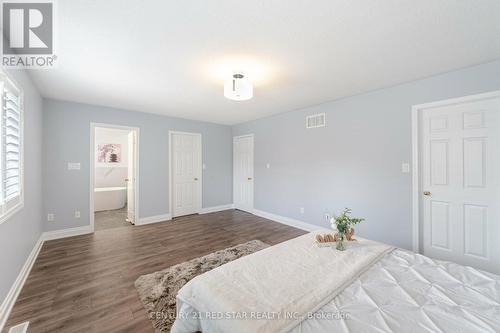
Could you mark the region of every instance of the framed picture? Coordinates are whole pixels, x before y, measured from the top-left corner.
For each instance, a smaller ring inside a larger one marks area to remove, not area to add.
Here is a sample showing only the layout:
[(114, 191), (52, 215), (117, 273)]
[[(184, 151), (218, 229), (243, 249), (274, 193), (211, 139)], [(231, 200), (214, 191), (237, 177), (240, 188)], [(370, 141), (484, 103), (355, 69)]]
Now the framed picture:
[(99, 144), (98, 146), (98, 150), (97, 154), (99, 163), (120, 163), (121, 161), (121, 144)]

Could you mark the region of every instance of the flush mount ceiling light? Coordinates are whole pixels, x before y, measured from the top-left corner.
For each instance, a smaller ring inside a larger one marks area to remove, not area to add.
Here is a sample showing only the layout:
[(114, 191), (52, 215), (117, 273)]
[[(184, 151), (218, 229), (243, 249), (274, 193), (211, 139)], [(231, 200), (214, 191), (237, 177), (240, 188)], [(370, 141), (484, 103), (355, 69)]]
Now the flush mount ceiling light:
[(224, 96), (230, 100), (239, 101), (250, 100), (253, 96), (253, 85), (245, 77), (242, 73), (234, 73), (230, 79), (225, 82), (224, 87)]

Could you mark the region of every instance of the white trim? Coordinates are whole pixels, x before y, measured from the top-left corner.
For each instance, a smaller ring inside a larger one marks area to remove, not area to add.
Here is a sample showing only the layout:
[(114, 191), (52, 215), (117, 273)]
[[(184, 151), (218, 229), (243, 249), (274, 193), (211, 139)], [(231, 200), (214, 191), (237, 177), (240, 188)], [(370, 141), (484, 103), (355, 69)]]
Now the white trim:
[(135, 216), (134, 220), (139, 222), (139, 170), (140, 160), (139, 156), (140, 146), (140, 127), (134, 127), (110, 124), (102, 123), (98, 123), (90, 122), (90, 160), (89, 167), (90, 171), (89, 184), (90, 184), (89, 191), (89, 225), (92, 233), (95, 230), (94, 225), (94, 183), (95, 161), (95, 128), (104, 128), (119, 129), (133, 131), (136, 133), (136, 152), (135, 157), (136, 161), (135, 176), (134, 174), (135, 182), (134, 200)]
[[(233, 148), (232, 146), (233, 156), (232, 160), (233, 168), (233, 208), (252, 213), (254, 209), (255, 205), (255, 138), (254, 133), (250, 133), (246, 134), (237, 136), (233, 136)], [(245, 209), (242, 207), (237, 207), (235, 203), (236, 201), (235, 193), (236, 193), (235, 187), (236, 181), (235, 177), (236, 173), (235, 162), (235, 143), (237, 139), (246, 138), (252, 138), (252, 145), (253, 153), (252, 151), (253, 165), (253, 175), (252, 173), (253, 182), (252, 186), (253, 186), (252, 192), (253, 196), (252, 202), (252, 206), (250, 210)]]
[(24, 196), (23, 192), (25, 191), (21, 191), (21, 193), (20, 202), (18, 203), (10, 209), (3, 215), (0, 218), (0, 224), (7, 221), (24, 207)]
[(172, 218), (171, 214), (169, 213), (160, 215), (153, 216), (140, 218), (136, 224), (137, 225), (143, 225), (161, 222), (168, 221), (170, 221)]
[(253, 133), (248, 133), (250, 134), (246, 134), (237, 136), (233, 136), (233, 143), (235, 139), (238, 139), (246, 137), (250, 137), (254, 138), (255, 137)]
[(199, 173), (200, 187), (201, 187), (200, 191), (199, 206), (196, 213), (201, 213), (202, 210), (203, 194), (203, 137), (201, 133), (190, 132), (178, 131), (169, 130), (168, 135), (168, 183), (169, 197), (168, 201), (169, 207), (169, 211), (172, 218), (173, 216), (173, 209), (172, 172), (172, 136), (175, 134), (179, 134), (199, 136), (200, 138), (200, 168)]
[(419, 231), (420, 233), (419, 224), (419, 212), (420, 208), (419, 197), (420, 187), (419, 183), (420, 179), (419, 152), (419, 142), (418, 144), (419, 136), (419, 112), (415, 105), (412, 110), (412, 229), (413, 237), (412, 241), (413, 251), (417, 253), (421, 252), (420, 251), (419, 240)]
[(42, 237), (44, 241), (46, 241), (64, 238), (82, 235), (87, 234), (93, 233), (93, 229), (89, 226), (81, 226), (83, 227), (78, 227), (72, 228), (62, 229), (51, 231), (43, 232)]
[(322, 229), (322, 227), (304, 222), (294, 219), (263, 211), (254, 209), (252, 213), (257, 216), (258, 216), (284, 224), (290, 226), (303, 230), (311, 232), (317, 230)]
[(25, 262), (22, 268), (13, 284), (3, 302), (0, 307), (0, 331), (2, 331), (6, 322), (24, 284), (32, 268), (41, 249), (44, 242), (42, 234), (35, 244), (31, 252)]
[(413, 252), (420, 252), (420, 201), (421, 186), (420, 179), (420, 148), (421, 114), (423, 110), (433, 108), (470, 102), (495, 98), (500, 97), (500, 90), (490, 92), (472, 95), (449, 99), (428, 103), (416, 105), (412, 107), (412, 169), (412, 212)]
[(201, 209), (200, 214), (204, 214), (222, 211), (233, 209), (234, 209), (234, 204), (228, 204), (226, 205), (222, 205), (209, 207), (203, 208)]

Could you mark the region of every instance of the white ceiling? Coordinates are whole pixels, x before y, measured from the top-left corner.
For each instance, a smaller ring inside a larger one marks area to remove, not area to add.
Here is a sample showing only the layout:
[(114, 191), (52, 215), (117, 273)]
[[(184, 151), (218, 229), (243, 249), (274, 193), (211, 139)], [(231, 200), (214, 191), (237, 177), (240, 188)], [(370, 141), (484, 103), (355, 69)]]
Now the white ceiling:
[[(57, 0), (58, 14), (57, 41), (58, 69), (32, 71), (33, 78), (44, 97), (88, 103), (225, 124), (234, 124), (416, 79), (500, 58), (500, 0), (225, 0), (211, 1), (189, 0), (105, 0)], [(229, 101), (223, 97), (223, 72), (234, 70), (244, 70), (255, 84), (254, 99), (243, 102)]]

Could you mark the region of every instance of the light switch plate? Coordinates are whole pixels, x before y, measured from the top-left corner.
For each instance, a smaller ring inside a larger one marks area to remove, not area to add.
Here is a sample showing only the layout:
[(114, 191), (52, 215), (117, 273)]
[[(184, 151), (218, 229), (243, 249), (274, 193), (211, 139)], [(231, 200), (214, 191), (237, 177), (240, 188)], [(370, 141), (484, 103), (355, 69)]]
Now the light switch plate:
[(401, 169), (402, 173), (406, 174), (410, 172), (410, 164), (406, 162), (403, 162), (401, 166)]
[(68, 162), (67, 169), (70, 170), (80, 170), (81, 166), (80, 167), (80, 163), (76, 162)]
[(271, 166), (270, 163), (267, 163), (266, 166), (267, 169), (270, 169)]

